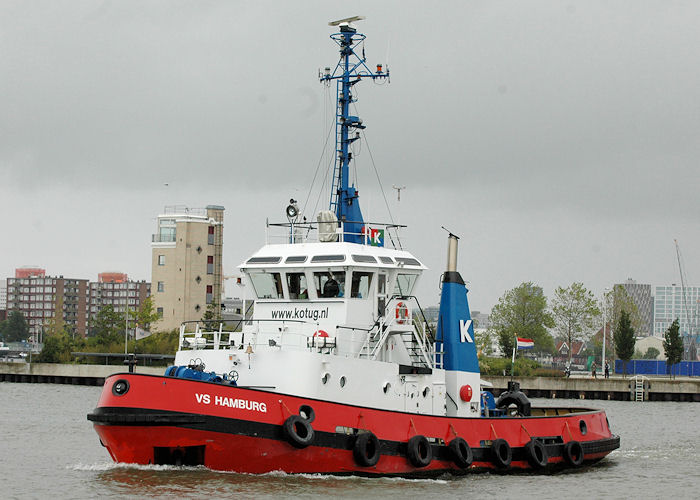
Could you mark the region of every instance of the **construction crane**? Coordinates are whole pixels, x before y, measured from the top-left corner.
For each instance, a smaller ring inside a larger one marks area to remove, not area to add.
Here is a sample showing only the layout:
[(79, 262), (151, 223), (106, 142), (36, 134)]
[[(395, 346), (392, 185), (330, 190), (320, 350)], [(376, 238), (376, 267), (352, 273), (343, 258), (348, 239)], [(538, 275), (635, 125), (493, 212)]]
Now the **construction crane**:
[(674, 238), (681, 282), (682, 306), (685, 313), (688, 327), (687, 345), (684, 351), (684, 359), (693, 360), (696, 358), (696, 345), (698, 310), (698, 301), (696, 300), (695, 308), (691, 315), (691, 307), (689, 303), (686, 284), (687, 280), (680, 249), (678, 241)]

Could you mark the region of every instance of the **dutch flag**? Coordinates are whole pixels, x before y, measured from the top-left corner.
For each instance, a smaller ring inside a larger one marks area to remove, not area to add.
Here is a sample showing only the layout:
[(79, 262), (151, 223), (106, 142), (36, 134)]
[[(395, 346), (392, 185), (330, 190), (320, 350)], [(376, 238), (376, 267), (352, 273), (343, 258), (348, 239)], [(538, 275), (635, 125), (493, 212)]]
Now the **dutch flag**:
[(523, 349), (530, 349), (534, 348), (534, 342), (532, 339), (528, 339), (522, 338), (517, 337), (517, 348), (518, 350)]

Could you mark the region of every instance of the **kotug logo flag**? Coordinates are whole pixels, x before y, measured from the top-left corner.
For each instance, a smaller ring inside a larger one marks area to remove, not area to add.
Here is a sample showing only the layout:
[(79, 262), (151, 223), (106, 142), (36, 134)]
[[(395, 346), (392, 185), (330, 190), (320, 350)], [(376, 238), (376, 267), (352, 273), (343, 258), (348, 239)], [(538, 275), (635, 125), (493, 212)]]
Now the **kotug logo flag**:
[(384, 230), (380, 229), (368, 228), (367, 230), (368, 234), (368, 238), (371, 246), (384, 247)]
[(368, 226), (363, 226), (361, 232), (366, 238), (366, 242), (372, 246), (383, 247), (384, 245), (384, 229), (375, 229)]
[(328, 319), (329, 311), (328, 307), (321, 309), (299, 308), (295, 307), (294, 309), (276, 310), (271, 310), (271, 319), (297, 319), (301, 320), (306, 319), (316, 321), (320, 319)]

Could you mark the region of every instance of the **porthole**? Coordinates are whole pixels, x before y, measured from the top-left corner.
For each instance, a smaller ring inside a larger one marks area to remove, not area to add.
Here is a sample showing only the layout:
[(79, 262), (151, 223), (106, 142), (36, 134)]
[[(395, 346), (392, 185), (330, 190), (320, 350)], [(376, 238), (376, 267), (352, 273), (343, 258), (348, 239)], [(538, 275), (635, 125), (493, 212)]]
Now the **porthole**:
[(327, 383), (330, 379), (330, 374), (327, 372), (325, 372), (321, 377), (321, 381), (323, 384), (327, 384)]
[(386, 394), (388, 393), (391, 387), (391, 385), (389, 382), (385, 382), (382, 389), (384, 390), (382, 391)]
[(427, 398), (430, 393), (430, 391), (429, 387), (426, 386), (423, 390), (422, 393), (424, 398)]
[(339, 380), (340, 387), (344, 387), (346, 384), (346, 378), (345, 376), (341, 376)]
[(112, 389), (112, 393), (117, 396), (121, 396), (125, 394), (129, 390), (130, 386), (128, 381), (123, 379), (119, 379), (113, 384)]
[(587, 433), (587, 425), (585, 421), (580, 419), (579, 424), (580, 431), (582, 435), (586, 435)]

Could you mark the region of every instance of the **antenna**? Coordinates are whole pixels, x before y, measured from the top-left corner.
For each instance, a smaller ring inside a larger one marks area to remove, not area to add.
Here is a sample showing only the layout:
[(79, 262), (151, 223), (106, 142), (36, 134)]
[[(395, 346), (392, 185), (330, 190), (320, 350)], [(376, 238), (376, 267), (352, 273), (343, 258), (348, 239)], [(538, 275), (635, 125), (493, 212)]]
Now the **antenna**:
[(365, 16), (351, 16), (353, 17), (345, 18), (340, 20), (334, 21), (329, 22), (328, 25), (331, 26), (337, 26), (345, 24), (349, 24), (353, 22), (362, 20), (366, 19)]
[(400, 202), (400, 196), (401, 190), (406, 189), (406, 186), (399, 186), (393, 185), (392, 187), (397, 190), (397, 201)]

